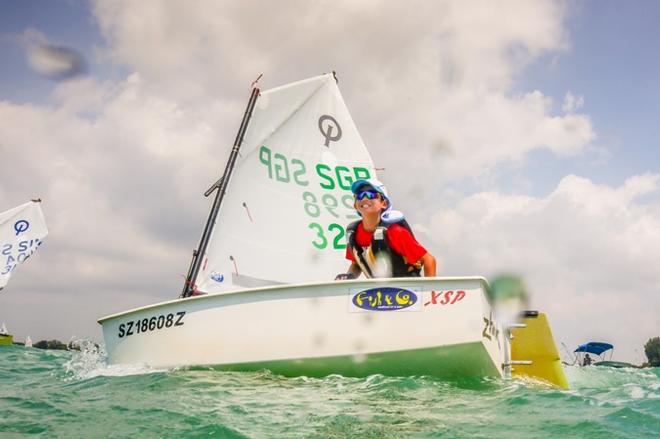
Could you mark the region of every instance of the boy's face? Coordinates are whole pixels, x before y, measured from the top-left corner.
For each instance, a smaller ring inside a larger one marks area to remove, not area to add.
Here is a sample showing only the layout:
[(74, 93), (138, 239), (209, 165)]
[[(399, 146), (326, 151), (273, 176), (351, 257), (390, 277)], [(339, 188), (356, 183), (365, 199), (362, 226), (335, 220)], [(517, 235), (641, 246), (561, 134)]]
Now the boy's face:
[(357, 194), (356, 194), (354, 206), (357, 211), (363, 216), (376, 213), (379, 215), (387, 208), (389, 204), (388, 200), (384, 199), (381, 194), (375, 191), (370, 186), (365, 186), (358, 189)]

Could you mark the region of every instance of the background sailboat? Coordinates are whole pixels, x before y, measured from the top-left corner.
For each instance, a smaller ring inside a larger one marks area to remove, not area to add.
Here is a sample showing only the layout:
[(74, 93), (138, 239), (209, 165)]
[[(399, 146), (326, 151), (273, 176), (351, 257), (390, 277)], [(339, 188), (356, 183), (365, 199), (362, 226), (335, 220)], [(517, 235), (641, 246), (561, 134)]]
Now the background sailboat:
[[(34, 200), (24, 204), (0, 213), (0, 292), (4, 289), (18, 266), (26, 262), (34, 253), (41, 244), (43, 239), (48, 233), (43, 214), (40, 207), (40, 200)], [(9, 334), (3, 324), (0, 334), (0, 345), (12, 344), (13, 336)]]
[(35, 200), (0, 213), (0, 291), (6, 286), (17, 267), (28, 260), (41, 244), (43, 239), (48, 233), (44, 217), (40, 207), (40, 200)]

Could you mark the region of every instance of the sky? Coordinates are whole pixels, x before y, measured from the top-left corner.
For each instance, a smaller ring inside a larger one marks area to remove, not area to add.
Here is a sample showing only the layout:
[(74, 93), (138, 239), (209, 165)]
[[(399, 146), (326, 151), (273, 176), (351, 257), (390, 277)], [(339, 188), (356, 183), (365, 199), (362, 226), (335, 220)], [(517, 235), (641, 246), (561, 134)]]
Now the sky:
[[(643, 345), (651, 337), (660, 336), (660, 269), (660, 174), (658, 136), (660, 58), (655, 57), (660, 4), (653, 1), (468, 1), (464, 2), (284, 1), (274, 5), (262, 2), (171, 1), (4, 0), (0, 20), (0, 212), (40, 196), (50, 232), (39, 252), (18, 270), (0, 297), (0, 318), (19, 340), (102, 338), (97, 318), (127, 309), (177, 297), (211, 203), (201, 195), (221, 174), (253, 81), (261, 73), (264, 89), (335, 70), (350, 112), (398, 209), (404, 211), (423, 244), (438, 260), (439, 276), (517, 274), (523, 277), (535, 308), (548, 312), (556, 340), (572, 348), (591, 339), (614, 343), (616, 360), (644, 362)], [(56, 80), (36, 49), (44, 44), (72, 48), (84, 58), (85, 66), (77, 76)]]

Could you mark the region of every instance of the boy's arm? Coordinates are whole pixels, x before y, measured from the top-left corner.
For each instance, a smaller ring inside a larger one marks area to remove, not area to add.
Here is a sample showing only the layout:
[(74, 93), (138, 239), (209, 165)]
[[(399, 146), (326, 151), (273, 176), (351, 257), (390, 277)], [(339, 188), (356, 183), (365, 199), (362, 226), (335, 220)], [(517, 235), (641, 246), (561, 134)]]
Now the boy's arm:
[(355, 277), (356, 279), (361, 273), (361, 269), (357, 263), (356, 262), (352, 262), (348, 270), (348, 272), (353, 274)]
[(421, 259), (424, 271), (424, 277), (436, 277), (436, 261), (435, 257), (431, 254), (427, 252)]
[(354, 279), (358, 278), (361, 273), (361, 270), (359, 266), (356, 262), (352, 262), (346, 273), (342, 273), (336, 276), (335, 280), (341, 280)]

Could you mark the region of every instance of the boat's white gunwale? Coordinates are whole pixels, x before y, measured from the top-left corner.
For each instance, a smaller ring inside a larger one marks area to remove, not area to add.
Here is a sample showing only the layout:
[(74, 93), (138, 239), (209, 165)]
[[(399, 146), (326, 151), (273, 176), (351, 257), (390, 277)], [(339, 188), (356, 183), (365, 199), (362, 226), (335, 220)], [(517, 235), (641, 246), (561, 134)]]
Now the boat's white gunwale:
[(284, 289), (294, 289), (316, 287), (326, 285), (338, 285), (339, 283), (347, 285), (358, 284), (370, 284), (377, 283), (381, 284), (385, 282), (424, 283), (428, 281), (479, 281), (487, 291), (489, 287), (488, 281), (482, 276), (456, 276), (454, 277), (429, 277), (407, 278), (388, 278), (362, 279), (339, 281), (332, 281), (276, 285), (214, 293), (210, 293), (202, 295), (185, 298), (179, 298), (140, 307), (106, 316), (97, 320), (98, 324), (102, 324), (106, 321), (119, 317), (180, 302), (185, 302), (203, 300), (207, 300), (219, 296), (227, 296), (245, 294), (250, 294), (256, 292), (263, 292), (274, 291)]

